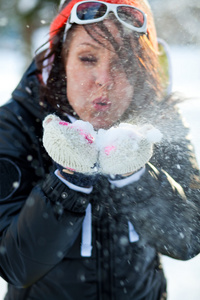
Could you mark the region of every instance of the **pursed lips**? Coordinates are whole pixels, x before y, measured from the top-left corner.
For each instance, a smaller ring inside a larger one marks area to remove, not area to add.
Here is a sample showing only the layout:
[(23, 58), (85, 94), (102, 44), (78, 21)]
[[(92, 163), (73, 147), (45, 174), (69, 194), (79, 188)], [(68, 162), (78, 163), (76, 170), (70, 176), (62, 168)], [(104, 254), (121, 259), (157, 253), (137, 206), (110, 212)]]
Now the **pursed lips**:
[(111, 105), (111, 103), (107, 97), (99, 97), (92, 101), (93, 105), (95, 109), (95, 110), (100, 111), (105, 111), (109, 109)]

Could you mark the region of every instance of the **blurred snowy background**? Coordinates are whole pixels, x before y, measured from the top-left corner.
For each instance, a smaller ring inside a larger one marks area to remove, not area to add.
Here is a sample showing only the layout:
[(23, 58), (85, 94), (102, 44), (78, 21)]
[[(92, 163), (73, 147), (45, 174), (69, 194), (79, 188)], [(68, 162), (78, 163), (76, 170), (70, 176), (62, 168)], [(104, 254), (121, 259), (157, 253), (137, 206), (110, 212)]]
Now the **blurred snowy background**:
[[(199, 165), (200, 165), (200, 137), (199, 133), (200, 125), (200, 92), (199, 88), (200, 82), (200, 33), (199, 29), (200, 19), (200, 0), (194, 0), (189, 1), (183, 0), (170, 0), (166, 1), (158, 0), (149, 0), (153, 10), (156, 21), (159, 36), (167, 41), (170, 46), (173, 82), (173, 91), (177, 91), (183, 94), (188, 100), (179, 106), (185, 120), (190, 128), (190, 135), (194, 145)], [(8, 100), (12, 91), (16, 86), (28, 63), (35, 50), (48, 38), (48, 29), (49, 23), (56, 10), (56, 5), (60, 0), (33, 0), (29, 1), (25, 0), (0, 0), (0, 33), (1, 37), (0, 42), (0, 105)], [(171, 259), (163, 256), (163, 262), (166, 275), (168, 282), (168, 300), (200, 300), (200, 255), (187, 262), (183, 262)], [(6, 290), (6, 283), (0, 278), (0, 300), (3, 300)]]

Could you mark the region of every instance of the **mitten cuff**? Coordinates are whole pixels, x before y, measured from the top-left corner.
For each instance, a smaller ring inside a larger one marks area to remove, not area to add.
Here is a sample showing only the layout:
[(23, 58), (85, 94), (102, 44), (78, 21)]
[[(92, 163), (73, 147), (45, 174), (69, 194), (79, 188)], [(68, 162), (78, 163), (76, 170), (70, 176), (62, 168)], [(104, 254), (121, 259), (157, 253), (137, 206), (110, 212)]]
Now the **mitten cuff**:
[(63, 209), (65, 210), (65, 209), (72, 212), (80, 213), (84, 213), (89, 203), (89, 199), (85, 194), (85, 196), (81, 193), (70, 189), (54, 174), (49, 174), (46, 179), (43, 183), (42, 185), (42, 189), (48, 199), (52, 202), (56, 204), (61, 204)]
[(88, 187), (83, 187), (70, 182), (71, 181), (68, 181), (60, 176), (59, 177), (58, 170), (56, 170), (54, 174), (66, 185), (72, 190), (84, 193), (86, 194), (90, 194), (92, 192), (93, 188), (92, 186), (87, 188)]
[(64, 167), (56, 163), (57, 168), (60, 172), (60, 173), (67, 182), (76, 186), (78, 186), (84, 188), (88, 188), (92, 186), (93, 186), (97, 179), (97, 174), (86, 174), (77, 172), (73, 172), (73, 174), (71, 174), (64, 172)]
[(125, 186), (133, 183), (138, 181), (145, 172), (145, 167), (142, 168), (138, 171), (129, 176), (126, 177), (120, 176), (120, 179), (117, 175), (115, 179), (112, 178), (108, 179), (109, 182), (116, 187), (121, 188)]

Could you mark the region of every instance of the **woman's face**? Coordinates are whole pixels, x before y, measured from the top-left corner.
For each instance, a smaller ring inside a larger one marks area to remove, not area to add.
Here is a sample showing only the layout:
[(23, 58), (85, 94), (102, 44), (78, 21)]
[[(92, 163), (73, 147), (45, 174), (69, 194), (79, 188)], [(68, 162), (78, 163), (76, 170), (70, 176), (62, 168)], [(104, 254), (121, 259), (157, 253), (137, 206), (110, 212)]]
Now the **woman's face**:
[[(85, 30), (82, 26), (78, 26), (72, 36), (68, 50), (68, 54), (66, 62), (67, 90), (67, 97), (70, 104), (79, 117), (83, 120), (91, 123), (95, 129), (111, 127), (123, 114), (129, 106), (133, 96), (133, 86), (131, 86), (120, 62), (119, 58), (109, 42), (103, 39), (104, 46), (101, 45), (92, 38)], [(106, 25), (119, 44), (122, 44), (121, 38), (116, 26), (111, 21), (107, 20)]]

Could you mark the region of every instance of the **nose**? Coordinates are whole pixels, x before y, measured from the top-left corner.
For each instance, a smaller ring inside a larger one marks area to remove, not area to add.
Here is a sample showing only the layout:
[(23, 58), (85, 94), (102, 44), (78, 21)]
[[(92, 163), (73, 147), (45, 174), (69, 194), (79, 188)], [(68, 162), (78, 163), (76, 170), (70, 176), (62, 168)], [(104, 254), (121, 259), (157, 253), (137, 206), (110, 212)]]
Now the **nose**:
[(111, 72), (111, 67), (109, 62), (107, 61), (102, 61), (98, 66), (96, 70), (95, 79), (95, 84), (100, 87), (102, 87), (106, 89), (111, 89), (113, 85), (113, 80)]

